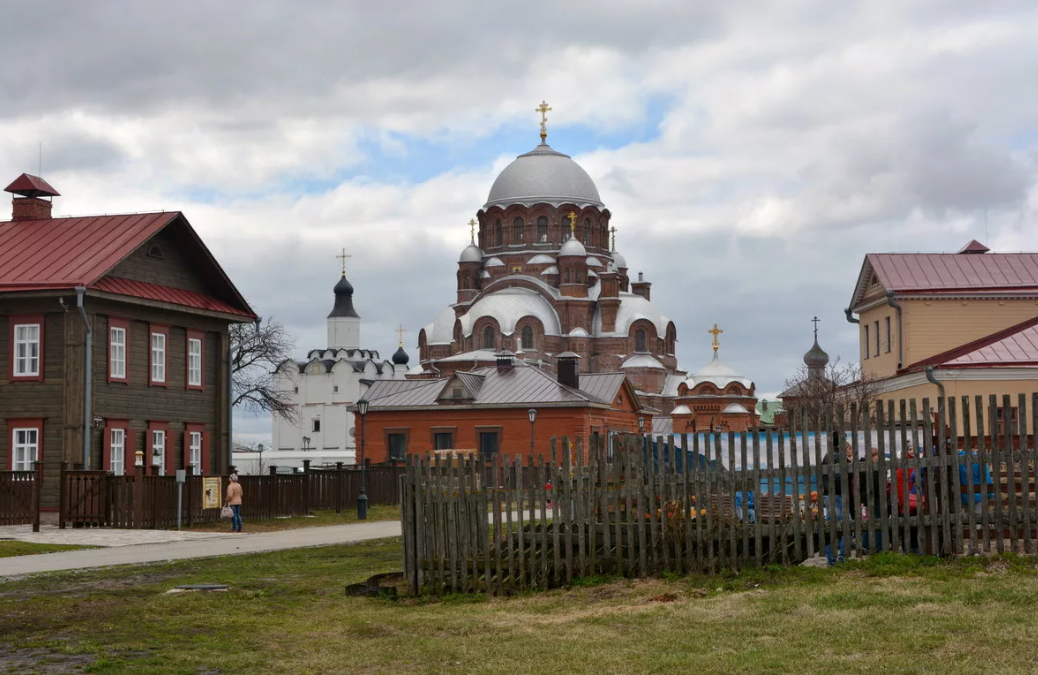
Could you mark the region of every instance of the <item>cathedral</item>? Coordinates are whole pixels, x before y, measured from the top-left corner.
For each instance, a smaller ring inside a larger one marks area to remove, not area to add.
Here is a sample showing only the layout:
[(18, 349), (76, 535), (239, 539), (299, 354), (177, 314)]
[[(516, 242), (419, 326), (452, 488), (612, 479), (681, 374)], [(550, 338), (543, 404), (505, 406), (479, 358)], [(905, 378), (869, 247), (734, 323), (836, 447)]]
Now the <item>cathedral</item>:
[[(677, 331), (674, 323), (651, 302), (651, 284), (640, 272), (632, 279), (627, 261), (616, 247), (616, 228), (592, 178), (577, 162), (547, 144), (546, 103), (541, 104), (540, 144), (513, 160), (494, 180), (485, 203), (470, 223), (470, 242), (458, 259), (456, 300), (419, 332), (419, 364), (408, 377), (435, 377), (494, 365), (496, 353), (509, 352), (530, 364), (555, 373), (559, 354), (577, 354), (581, 373), (622, 372), (635, 387), (642, 402), (667, 417), (699, 383), (680, 368), (676, 358)], [(740, 378), (737, 384), (747, 419), (753, 418), (752, 382)], [(716, 364), (712, 367), (728, 379), (734, 373)]]

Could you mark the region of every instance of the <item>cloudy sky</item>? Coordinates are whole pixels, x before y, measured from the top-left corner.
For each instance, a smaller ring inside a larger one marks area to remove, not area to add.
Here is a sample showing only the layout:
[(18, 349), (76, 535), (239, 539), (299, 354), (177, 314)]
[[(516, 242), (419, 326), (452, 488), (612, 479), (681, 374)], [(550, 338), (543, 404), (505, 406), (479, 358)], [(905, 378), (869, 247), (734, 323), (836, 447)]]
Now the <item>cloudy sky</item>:
[[(710, 325), (721, 324), (723, 359), (771, 394), (781, 389), (811, 343), (811, 316), (819, 315), (821, 343), (833, 355), (856, 356), (856, 331), (843, 317), (864, 253), (876, 251), (951, 251), (975, 237), (996, 250), (1038, 250), (1038, 42), (1038, 5), (1031, 0), (873, 0), (757, 2), (617, 1), (435, 2), (283, 1), (153, 3), (8, 0), (0, 30), (0, 177), (36, 172), (43, 143), (43, 175), (64, 195), (54, 203), (58, 215), (182, 209), (258, 312), (281, 320), (296, 337), (299, 354), (325, 343), (324, 324), (338, 270), (335, 252), (346, 246), (366, 346), (391, 354), (398, 322), (408, 328), (407, 347), (416, 353), (417, 331), (453, 299), (457, 255), (469, 239), (466, 223), (484, 203), (493, 178), (510, 160), (538, 143), (535, 104), (550, 102), (549, 143), (586, 167), (613, 215), (620, 249), (632, 267), (653, 282), (653, 301), (677, 323), (681, 364), (692, 371), (710, 359)], [(255, 440), (270, 433), (266, 419), (246, 419), (236, 429)]]

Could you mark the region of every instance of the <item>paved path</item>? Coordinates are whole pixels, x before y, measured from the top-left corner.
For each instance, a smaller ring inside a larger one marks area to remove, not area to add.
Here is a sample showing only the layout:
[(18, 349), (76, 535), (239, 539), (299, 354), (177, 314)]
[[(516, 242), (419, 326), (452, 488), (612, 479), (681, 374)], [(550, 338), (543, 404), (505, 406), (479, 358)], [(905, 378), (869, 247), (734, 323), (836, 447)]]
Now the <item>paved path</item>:
[(36, 573), (177, 560), (254, 553), (356, 542), (401, 535), (400, 521), (380, 521), (358, 524), (307, 528), (252, 534), (210, 536), (179, 541), (135, 545), (4, 558), (0, 558), (0, 579)]
[(180, 541), (238, 536), (227, 531), (211, 532), (202, 532), (166, 530), (100, 528), (72, 528), (60, 529), (54, 525), (42, 525), (39, 532), (33, 533), (31, 526), (8, 526), (0, 527), (0, 540), (10, 539), (33, 543), (110, 547), (116, 547), (163, 543)]

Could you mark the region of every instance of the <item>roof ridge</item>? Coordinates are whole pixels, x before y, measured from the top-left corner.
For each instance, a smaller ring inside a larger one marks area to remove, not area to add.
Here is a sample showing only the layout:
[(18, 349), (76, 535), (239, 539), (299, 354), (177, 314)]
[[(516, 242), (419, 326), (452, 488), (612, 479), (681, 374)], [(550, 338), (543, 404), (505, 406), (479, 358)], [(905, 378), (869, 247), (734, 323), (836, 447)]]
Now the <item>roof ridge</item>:
[(935, 355), (919, 361), (906, 367), (898, 372), (905, 373), (917, 371), (929, 366), (937, 366), (998, 342), (1032, 327), (1038, 325), (1038, 315), (1022, 322)]

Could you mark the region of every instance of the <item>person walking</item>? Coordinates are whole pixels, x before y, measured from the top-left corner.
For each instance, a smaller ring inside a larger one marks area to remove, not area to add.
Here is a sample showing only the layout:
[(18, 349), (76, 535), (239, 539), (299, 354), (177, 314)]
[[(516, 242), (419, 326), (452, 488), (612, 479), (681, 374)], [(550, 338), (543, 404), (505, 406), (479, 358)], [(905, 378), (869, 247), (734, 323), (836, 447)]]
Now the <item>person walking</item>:
[[(824, 549), (828, 564), (833, 566), (838, 562), (843, 562), (845, 558), (845, 550), (842, 532), (842, 521), (845, 516), (853, 518), (852, 514), (844, 512), (844, 497), (841, 481), (842, 467), (837, 456), (833, 456), (827, 451), (822, 460), (822, 465), (830, 470), (822, 476), (822, 490), (825, 503), (825, 521), (831, 518), (836, 521), (836, 545), (837, 551), (833, 551), (832, 543), (825, 544)], [(849, 472), (854, 455), (852, 445), (848, 442), (845, 446), (844, 451), (847, 462), (847, 468)], [(854, 491), (854, 481), (852, 476), (848, 483), (848, 491)], [(834, 449), (839, 447), (838, 439), (834, 438), (833, 443)], [(850, 505), (850, 497), (848, 493), (846, 503)]]
[(241, 510), (243, 492), (236, 473), (229, 476), (229, 483), (226, 490), (225, 501), (225, 505), (230, 506), (233, 512), (231, 523), (231, 532), (243, 532), (240, 508)]

